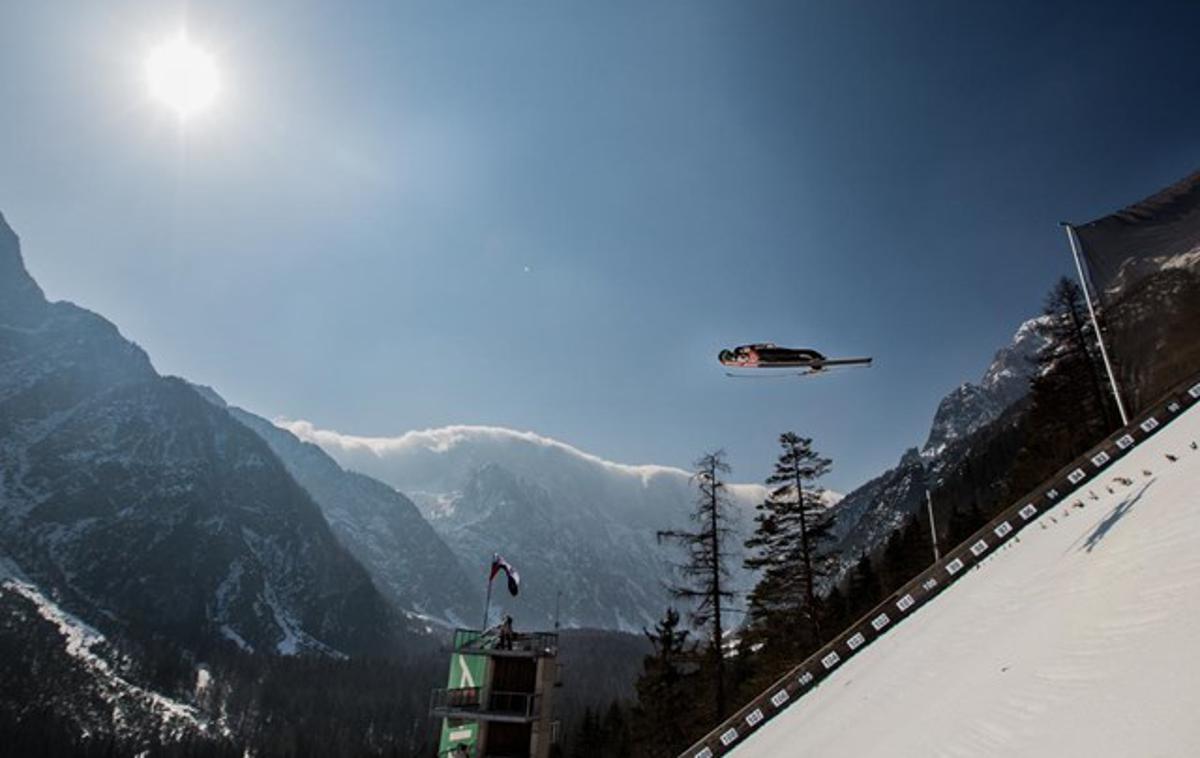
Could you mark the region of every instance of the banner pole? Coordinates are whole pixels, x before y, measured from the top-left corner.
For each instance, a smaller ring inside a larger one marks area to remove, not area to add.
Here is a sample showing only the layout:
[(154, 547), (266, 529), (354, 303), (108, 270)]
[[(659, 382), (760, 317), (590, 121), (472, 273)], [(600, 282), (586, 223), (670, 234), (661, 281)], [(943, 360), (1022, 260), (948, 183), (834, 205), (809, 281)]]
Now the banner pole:
[(1077, 272), (1086, 300), (1103, 361), (1123, 426), (1127, 426), (1129, 421), (1108, 355), (1085, 277), (1078, 248), (1078, 241), (1073, 228), (1069, 223), (1063, 223), (1070, 243)]
[(933, 547), (935, 563), (940, 562), (940, 553), (938, 543), (937, 534), (934, 522), (934, 515), (932, 506), (931, 493), (927, 487), (926, 492), (927, 505), (931, 531), (931, 539)]

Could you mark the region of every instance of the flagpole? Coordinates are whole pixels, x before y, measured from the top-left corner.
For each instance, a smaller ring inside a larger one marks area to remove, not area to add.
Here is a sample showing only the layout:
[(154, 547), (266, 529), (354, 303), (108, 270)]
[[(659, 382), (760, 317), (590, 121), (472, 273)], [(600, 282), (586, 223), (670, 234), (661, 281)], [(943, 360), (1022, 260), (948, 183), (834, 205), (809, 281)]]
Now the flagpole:
[[(489, 575), (487, 587), (483, 624), (480, 631), (485, 633), (488, 628), (488, 623), (490, 608), (490, 602), (492, 587), (492, 582), (494, 577), (491, 566), (489, 566)], [(494, 566), (496, 557), (494, 554), (492, 566)]]
[(481, 627), (479, 631), (483, 632), (487, 632), (487, 614), (491, 612), (492, 606), (492, 579), (487, 579), (487, 599), (484, 603), (484, 626)]
[(1081, 286), (1083, 290), (1103, 360), (1123, 426), (1127, 426), (1129, 421), (1108, 355), (1090, 294), (1089, 288), (1085, 279), (1079, 252), (1077, 236), (1071, 224), (1063, 222), (1068, 236)]

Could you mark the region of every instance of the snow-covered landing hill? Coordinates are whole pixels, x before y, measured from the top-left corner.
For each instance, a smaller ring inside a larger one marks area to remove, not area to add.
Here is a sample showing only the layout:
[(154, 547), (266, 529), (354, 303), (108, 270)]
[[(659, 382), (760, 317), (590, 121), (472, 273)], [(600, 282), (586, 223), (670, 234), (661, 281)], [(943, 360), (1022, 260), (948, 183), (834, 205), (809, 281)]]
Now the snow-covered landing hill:
[[(1200, 623), (1200, 452), (1190, 445), (1200, 438), (1200, 410), (1193, 409), (1109, 469), (1081, 498), (1073, 497), (902, 624), (840, 667), (818, 688), (768, 724), (733, 752), (739, 757), (967, 757), (1181, 756), (1200, 754), (1200, 655), (1196, 650), (1196, 630)], [(1121, 486), (1113, 477), (1132, 478), (1132, 486)]]

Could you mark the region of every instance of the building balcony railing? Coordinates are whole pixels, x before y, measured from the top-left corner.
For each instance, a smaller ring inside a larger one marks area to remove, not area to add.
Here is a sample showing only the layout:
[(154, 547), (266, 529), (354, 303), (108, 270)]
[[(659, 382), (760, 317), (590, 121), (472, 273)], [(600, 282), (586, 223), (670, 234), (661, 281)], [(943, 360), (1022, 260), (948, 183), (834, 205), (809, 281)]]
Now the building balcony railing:
[(430, 707), (430, 715), (436, 718), (455, 718), (468, 720), (499, 721), (523, 723), (535, 721), (540, 717), (541, 705), (541, 694), (494, 691), (486, 692), (478, 688), (443, 688), (432, 691)]
[(506, 637), (491, 630), (481, 633), (470, 630), (458, 630), (470, 633), (456, 635), (461, 641), (454, 649), (456, 653), (485, 655), (496, 657), (552, 657), (557, 655), (558, 645), (558, 634), (553, 632), (514, 633)]

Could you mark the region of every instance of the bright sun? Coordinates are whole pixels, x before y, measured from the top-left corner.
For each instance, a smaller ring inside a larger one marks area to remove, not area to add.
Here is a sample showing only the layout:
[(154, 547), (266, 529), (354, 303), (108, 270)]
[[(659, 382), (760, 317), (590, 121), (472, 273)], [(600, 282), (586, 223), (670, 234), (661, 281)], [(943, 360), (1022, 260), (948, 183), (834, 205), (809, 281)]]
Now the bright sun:
[(155, 98), (175, 111), (181, 119), (185, 119), (208, 108), (215, 99), (219, 89), (219, 79), (213, 59), (207, 52), (191, 43), (184, 34), (155, 48), (150, 53), (146, 67), (150, 91)]

